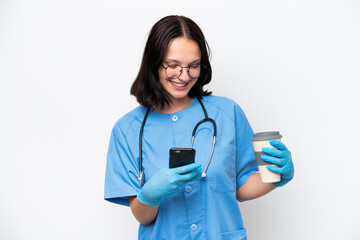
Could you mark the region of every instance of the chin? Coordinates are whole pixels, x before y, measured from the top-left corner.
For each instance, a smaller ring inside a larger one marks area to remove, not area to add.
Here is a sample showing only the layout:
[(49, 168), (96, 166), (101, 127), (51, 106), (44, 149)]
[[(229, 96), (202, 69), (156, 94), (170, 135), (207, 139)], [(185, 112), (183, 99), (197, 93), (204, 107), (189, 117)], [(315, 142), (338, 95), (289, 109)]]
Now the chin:
[(183, 99), (187, 97), (188, 97), (188, 96), (187, 92), (186, 94), (184, 93), (182, 94), (171, 94), (172, 98), (177, 99)]

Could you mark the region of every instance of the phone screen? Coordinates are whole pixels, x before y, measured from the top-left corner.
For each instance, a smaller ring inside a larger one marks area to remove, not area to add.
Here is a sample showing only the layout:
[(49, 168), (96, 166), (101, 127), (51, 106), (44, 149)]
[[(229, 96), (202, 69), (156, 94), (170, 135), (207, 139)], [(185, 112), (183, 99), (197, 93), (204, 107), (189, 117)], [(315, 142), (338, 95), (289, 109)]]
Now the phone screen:
[(195, 162), (195, 149), (191, 148), (171, 148), (170, 151), (169, 168), (173, 168), (186, 165)]

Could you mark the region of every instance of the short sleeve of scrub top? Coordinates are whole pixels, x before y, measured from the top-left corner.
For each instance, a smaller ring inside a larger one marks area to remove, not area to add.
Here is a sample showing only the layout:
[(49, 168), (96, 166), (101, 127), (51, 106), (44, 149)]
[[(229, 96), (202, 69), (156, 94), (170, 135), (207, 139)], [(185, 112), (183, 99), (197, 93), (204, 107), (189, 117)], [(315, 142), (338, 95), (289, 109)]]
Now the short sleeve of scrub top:
[(258, 167), (256, 163), (254, 154), (253, 144), (251, 140), (253, 133), (253, 131), (244, 113), (240, 107), (234, 102), (235, 121), (236, 135), (236, 160), (237, 164), (236, 171), (237, 169), (236, 180), (236, 189), (242, 186), (246, 181), (250, 175), (258, 171)]
[[(132, 145), (128, 144), (129, 138), (127, 134), (131, 129), (129, 122), (133, 124), (137, 122), (133, 114), (129, 114), (117, 121), (112, 130), (107, 155), (107, 162), (105, 178), (105, 194), (104, 196), (105, 200), (122, 205), (129, 206), (128, 196), (136, 196), (140, 190), (138, 179), (139, 173), (139, 169), (137, 155), (134, 154), (134, 151), (139, 151), (135, 148), (138, 146), (135, 141), (135, 135), (132, 139)], [(139, 107), (130, 113), (136, 113)]]
[[(182, 186), (173, 195), (161, 199), (158, 214), (154, 222), (148, 225), (140, 225), (138, 239), (246, 239), (246, 229), (244, 228), (238, 203), (236, 199), (236, 190), (244, 184), (250, 175), (258, 171), (251, 139), (253, 131), (245, 115), (239, 106), (232, 100), (224, 97), (212, 96), (201, 98), (209, 116), (214, 119), (217, 125), (217, 137), (213, 155), (205, 177)], [(105, 200), (129, 207), (128, 196), (136, 196), (140, 190), (138, 179), (139, 174), (138, 155), (140, 127), (146, 111), (144, 107), (140, 106), (118, 120), (112, 131), (108, 150), (105, 183)], [(173, 147), (190, 147), (191, 137), (193, 129), (198, 122), (205, 117), (198, 99), (194, 99), (193, 103), (185, 110), (171, 114), (161, 114), (154, 111), (150, 112), (144, 128), (143, 140), (143, 170), (145, 174), (145, 183), (162, 168), (167, 168), (169, 159), (169, 149)], [(195, 161), (201, 163), (203, 171), (208, 162), (213, 139), (213, 125), (209, 122), (205, 122), (197, 128), (193, 147), (196, 151)]]

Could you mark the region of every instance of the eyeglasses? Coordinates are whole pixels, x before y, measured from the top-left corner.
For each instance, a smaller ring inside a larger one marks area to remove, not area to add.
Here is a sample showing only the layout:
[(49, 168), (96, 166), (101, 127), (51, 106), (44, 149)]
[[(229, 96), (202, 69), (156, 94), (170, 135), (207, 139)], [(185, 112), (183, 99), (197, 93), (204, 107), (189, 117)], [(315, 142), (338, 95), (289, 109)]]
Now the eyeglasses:
[(167, 78), (171, 79), (175, 79), (179, 77), (182, 73), (182, 69), (185, 68), (187, 68), (188, 74), (190, 77), (190, 78), (194, 79), (199, 77), (201, 73), (201, 66), (199, 62), (198, 64), (196, 64), (188, 66), (172, 65), (167, 65), (167, 67), (165, 67), (162, 63), (161, 65), (165, 70), (165, 74)]

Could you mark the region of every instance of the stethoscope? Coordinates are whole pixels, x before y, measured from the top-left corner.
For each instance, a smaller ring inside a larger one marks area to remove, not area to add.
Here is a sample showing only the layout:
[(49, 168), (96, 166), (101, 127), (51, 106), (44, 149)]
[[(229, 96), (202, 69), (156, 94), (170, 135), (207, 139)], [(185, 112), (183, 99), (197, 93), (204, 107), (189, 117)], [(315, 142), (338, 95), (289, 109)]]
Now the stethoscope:
[[(205, 118), (199, 121), (194, 128), (192, 134), (191, 142), (191, 146), (190, 147), (192, 148), (197, 128), (203, 123), (207, 121), (208, 121), (212, 122), (214, 129), (213, 140), (211, 152), (210, 157), (206, 166), (202, 174), (202, 177), (206, 177), (206, 172), (209, 166), (213, 154), (216, 138), (217, 130), (215, 121), (211, 118), (208, 117), (207, 112), (202, 102), (198, 96), (197, 98), (198, 100), (201, 105), (202, 108), (205, 116)], [(143, 129), (145, 125), (145, 123), (150, 111), (150, 108), (148, 108), (142, 123), (139, 136), (139, 166), (140, 174), (138, 178), (140, 186), (141, 188), (144, 184), (145, 178), (145, 174), (142, 170), (142, 139)]]

